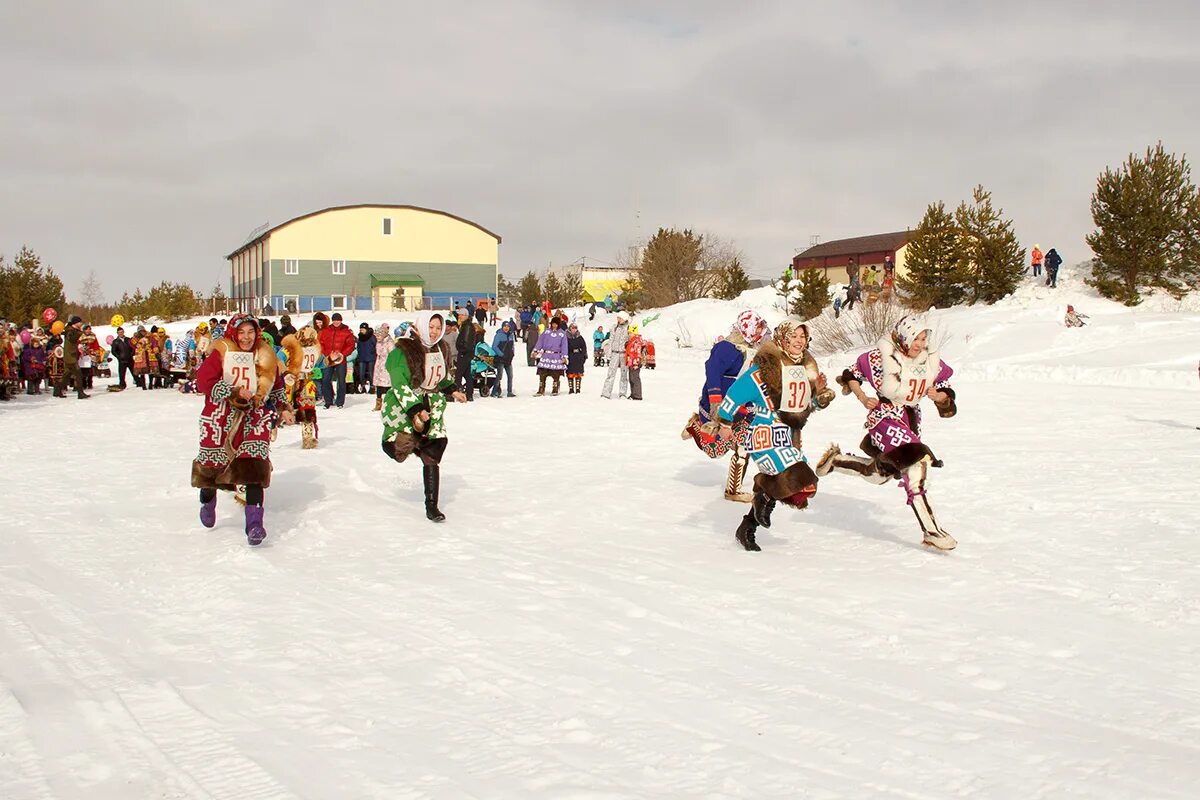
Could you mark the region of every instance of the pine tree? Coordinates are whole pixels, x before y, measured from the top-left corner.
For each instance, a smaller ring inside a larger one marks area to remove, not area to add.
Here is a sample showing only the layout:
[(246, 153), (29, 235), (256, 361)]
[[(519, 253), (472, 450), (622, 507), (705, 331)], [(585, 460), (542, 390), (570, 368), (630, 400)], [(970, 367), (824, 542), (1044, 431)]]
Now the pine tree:
[(583, 295), (582, 270), (572, 269), (560, 277), (561, 293), (561, 300), (558, 304), (562, 308), (578, 306), (582, 301)]
[(500, 305), (507, 306), (517, 306), (519, 299), (519, 294), (516, 286), (503, 275), (499, 275), (497, 285), (497, 300)]
[(633, 313), (642, 308), (645, 298), (642, 285), (636, 273), (623, 282), (619, 290), (618, 301), (624, 304), (624, 308), (628, 313)]
[(720, 279), (716, 294), (719, 299), (730, 300), (735, 299), (743, 292), (749, 288), (749, 277), (742, 266), (739, 258), (735, 258), (721, 270)]
[(795, 296), (790, 305), (789, 310), (791, 314), (803, 320), (808, 320), (820, 315), (825, 308), (830, 302), (829, 294), (830, 282), (824, 270), (819, 268), (801, 269), (796, 281)]
[(1177, 296), (1187, 289), (1200, 285), (1200, 193), (1192, 180), (1186, 158), (1166, 153), (1160, 141), (1154, 148), (1147, 148), (1144, 158), (1131, 154), (1119, 170), (1106, 169), (1099, 179), (1090, 203), (1096, 230), (1085, 238), (1095, 255), (1089, 283), (1106, 296), (1134, 306), (1141, 300), (1141, 291), (1159, 287)]
[(1018, 287), (1025, 270), (1025, 251), (1019, 244), (1013, 231), (1012, 222), (1004, 219), (1002, 210), (993, 208), (990, 192), (985, 191), (982, 186), (976, 186), (973, 192), (973, 203), (961, 203), (955, 213), (958, 241), (959, 273), (964, 282), (967, 300), (973, 304), (979, 302), (991, 304), (1013, 292)]
[(962, 302), (965, 297), (960, 270), (961, 259), (956, 225), (953, 216), (946, 211), (944, 203), (940, 201), (935, 204), (930, 204), (907, 246), (905, 260), (906, 274), (897, 278), (898, 286), (909, 298), (912, 305), (921, 309), (952, 306)]
[(660, 228), (645, 248), (639, 272), (639, 280), (645, 301), (652, 307), (663, 307), (709, 295), (715, 286), (716, 278), (710, 271), (700, 269), (704, 243), (703, 236), (694, 234), (689, 228), (681, 231)]
[(544, 280), (542, 284), (544, 295), (544, 299), (549, 300), (550, 304), (555, 308), (560, 308), (563, 293), (562, 284), (557, 275), (553, 272), (549, 272)]
[(42, 264), (40, 257), (28, 247), (22, 247), (10, 266), (0, 259), (0, 317), (22, 321), (38, 319), (45, 308), (62, 309), (65, 303), (63, 284), (53, 269)]
[(524, 275), (517, 285), (518, 302), (523, 306), (537, 304), (543, 299), (543, 293), (541, 284), (535, 273), (531, 270)]

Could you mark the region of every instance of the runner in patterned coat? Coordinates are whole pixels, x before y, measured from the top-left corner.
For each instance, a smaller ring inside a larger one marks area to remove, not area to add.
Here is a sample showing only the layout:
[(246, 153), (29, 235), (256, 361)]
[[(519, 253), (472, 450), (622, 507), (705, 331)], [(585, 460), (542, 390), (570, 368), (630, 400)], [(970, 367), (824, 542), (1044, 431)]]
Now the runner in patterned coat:
[(448, 443), (444, 415), (448, 399), (463, 403), (467, 401), (466, 395), (458, 389), (454, 377), (453, 356), (447, 343), (443, 341), (444, 317), (438, 313), (420, 312), (414, 324), (416, 337), (398, 336), (395, 349), (388, 355), (387, 366), (392, 386), (384, 397), (381, 415), (383, 427), (382, 449), (389, 457), (401, 463), (415, 453), (422, 461), (426, 517), (431, 521), (442, 522), (446, 517), (438, 508), (440, 484), (440, 463)]
[[(863, 354), (837, 379), (845, 394), (853, 393), (868, 411), (866, 423), (867, 434), (861, 444), (865, 457), (842, 453), (837, 445), (831, 446), (817, 465), (816, 474), (824, 475), (833, 470), (857, 475), (878, 485), (898, 477), (922, 530), (924, 543), (942, 550), (952, 550), (956, 545), (956, 540), (939, 526), (926, 495), (926, 482), (929, 468), (942, 465), (920, 438), (920, 401), (925, 398), (932, 400), (942, 418), (956, 415), (956, 396), (949, 382), (954, 371), (938, 357), (938, 353), (927, 349), (928, 327), (917, 317), (909, 315), (899, 321), (890, 337), (883, 338), (876, 348)], [(878, 397), (869, 397), (864, 390), (864, 385), (874, 389)]]
[(700, 396), (698, 413), (692, 413), (680, 437), (685, 440), (691, 438), (702, 452), (710, 458), (720, 458), (728, 453), (732, 453), (724, 496), (727, 500), (750, 503), (754, 496), (741, 490), (748, 462), (741, 446), (751, 416), (747, 413), (738, 413), (734, 423), (734, 437), (727, 440), (717, 436), (716, 413), (728, 390), (742, 373), (757, 347), (771, 333), (767, 323), (757, 312), (746, 310), (739, 314), (730, 333), (713, 346), (705, 366), (705, 383)]
[(754, 538), (757, 527), (771, 527), (771, 514), (777, 501), (798, 509), (804, 509), (817, 488), (817, 477), (803, 453), (801, 431), (812, 412), (828, 407), (835, 397), (807, 349), (810, 341), (808, 327), (798, 321), (786, 320), (775, 329), (773, 339), (763, 343), (753, 357), (751, 365), (730, 387), (717, 412), (720, 439), (728, 441), (738, 435), (734, 427), (735, 419), (747, 409), (753, 418), (741, 434), (743, 445), (759, 469), (754, 481), (753, 505), (737, 529), (736, 539), (748, 552), (761, 550)]
[[(249, 315), (239, 314), (226, 327), (226, 335), (213, 343), (212, 351), (196, 373), (197, 390), (206, 397), (200, 417), (200, 448), (191, 470), (191, 485), (200, 489), (200, 521), (206, 527), (214, 527), (216, 519), (216, 489), (232, 491), (239, 485), (246, 486), (245, 531), (250, 545), (260, 544), (266, 536), (263, 520), (264, 489), (270, 486), (272, 468), (270, 460), (270, 420), (273, 407), (285, 403), (284, 382), (278, 371), (275, 352), (260, 336), (257, 322)], [(290, 421), (291, 410), (283, 410), (284, 421)]]

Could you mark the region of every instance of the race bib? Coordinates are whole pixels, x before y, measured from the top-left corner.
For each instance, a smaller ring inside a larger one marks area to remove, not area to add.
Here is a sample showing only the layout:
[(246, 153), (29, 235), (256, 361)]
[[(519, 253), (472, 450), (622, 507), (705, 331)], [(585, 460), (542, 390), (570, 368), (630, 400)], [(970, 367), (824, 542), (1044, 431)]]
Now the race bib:
[(806, 370), (803, 365), (783, 366), (782, 379), (782, 385), (781, 410), (791, 412), (802, 412), (807, 410), (811, 403), (811, 389)]
[(424, 380), (420, 388), (426, 391), (435, 391), (442, 380), (446, 379), (446, 368), (443, 356), (440, 349), (425, 353), (425, 365)]
[(254, 352), (226, 352), (223, 357), (224, 379), (232, 388), (235, 395), (242, 389), (252, 391), (254, 387), (255, 369)]
[(311, 373), (315, 368), (320, 355), (320, 349), (316, 346), (308, 346), (303, 348), (303, 355), (301, 363), (300, 371), (306, 374)]

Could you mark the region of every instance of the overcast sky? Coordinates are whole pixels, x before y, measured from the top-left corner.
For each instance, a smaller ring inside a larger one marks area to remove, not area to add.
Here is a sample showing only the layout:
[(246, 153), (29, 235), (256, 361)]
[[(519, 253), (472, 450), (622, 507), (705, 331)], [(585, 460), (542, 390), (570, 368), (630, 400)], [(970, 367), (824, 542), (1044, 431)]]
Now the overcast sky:
[(914, 227), (930, 200), (955, 205), (982, 182), (1014, 222), (1024, 245), (1056, 246), (1069, 263), (1086, 258), (1090, 194), (1102, 169), (1161, 139), (1174, 152), (1199, 152), (1200, 2), (1062, 2), (628, 2), (404, 2), (81, 0), (69, 2), (0, 3), (0, 252), (9, 257), (27, 243), (61, 274), (72, 297), (90, 268), (97, 271), (108, 299), (167, 278), (206, 288), (229, 278), (224, 257), (254, 228), (332, 205), (375, 202), (428, 206), (463, 216), (503, 235), (500, 270), (510, 276), (587, 256), (602, 261), (661, 226), (690, 227), (734, 240), (755, 276), (774, 276), (815, 234), (826, 240)]

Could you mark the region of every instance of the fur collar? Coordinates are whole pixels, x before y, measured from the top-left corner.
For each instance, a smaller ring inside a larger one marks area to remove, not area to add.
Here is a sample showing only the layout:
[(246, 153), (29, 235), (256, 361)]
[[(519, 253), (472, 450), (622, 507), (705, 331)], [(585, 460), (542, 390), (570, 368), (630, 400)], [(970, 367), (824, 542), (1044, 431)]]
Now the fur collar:
[(878, 348), (882, 356), (882, 375), (879, 388), (879, 394), (896, 404), (903, 404), (905, 393), (902, 389), (902, 372), (913, 367), (923, 367), (929, 364), (937, 364), (939, 359), (937, 352), (927, 349), (915, 357), (908, 356), (888, 337), (882, 337), (878, 344)]
[[(253, 351), (257, 378), (257, 389), (253, 399), (260, 404), (264, 402), (272, 389), (278, 373), (278, 361), (273, 348), (261, 339), (258, 339)], [(219, 353), (223, 359), (224, 354), (234, 349), (234, 344), (230, 339), (222, 338), (213, 343), (212, 348), (213, 352)]]

